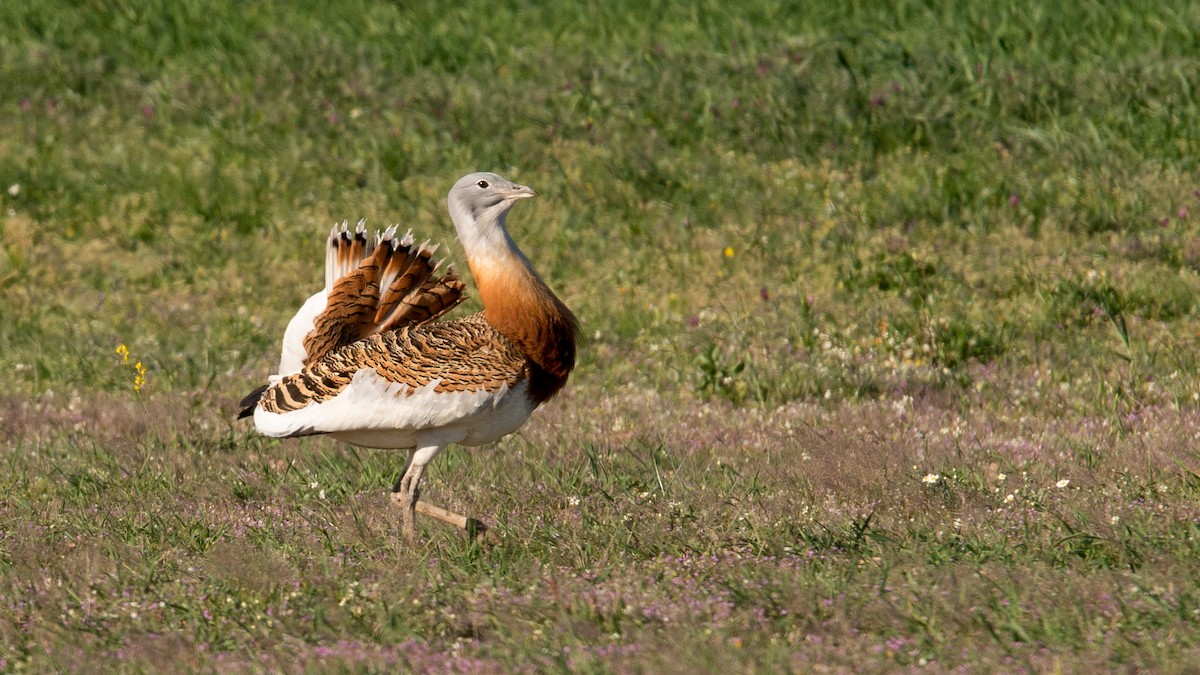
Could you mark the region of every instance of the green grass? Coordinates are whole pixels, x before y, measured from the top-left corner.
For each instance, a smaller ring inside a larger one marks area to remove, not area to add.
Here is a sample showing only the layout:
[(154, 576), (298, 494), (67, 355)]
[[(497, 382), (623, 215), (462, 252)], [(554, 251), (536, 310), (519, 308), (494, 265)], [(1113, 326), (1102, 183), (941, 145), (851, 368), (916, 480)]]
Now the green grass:
[[(306, 10), (275, 2), (6, 2), (0, 16), (0, 373), (0, 671), (209, 669), (656, 672), (788, 670), (1192, 670), (1200, 664), (1198, 557), (1200, 270), (1200, 106), (1200, 8), (1180, 1), (1140, 10), (1131, 3), (736, 3), (346, 3)], [(320, 247), (331, 223), (347, 219), (412, 227), (459, 261), (443, 195), (462, 173), (493, 169), (539, 190), (511, 216), (512, 235), (582, 321), (587, 339), (567, 390), (495, 448), (447, 451), (427, 472), (426, 497), (493, 522), (502, 542), (482, 548), (434, 523), (422, 523), (419, 546), (402, 547), (386, 492), (405, 458), (319, 439), (269, 442), (233, 420), (237, 400), (270, 372), (286, 320), (322, 279)]]

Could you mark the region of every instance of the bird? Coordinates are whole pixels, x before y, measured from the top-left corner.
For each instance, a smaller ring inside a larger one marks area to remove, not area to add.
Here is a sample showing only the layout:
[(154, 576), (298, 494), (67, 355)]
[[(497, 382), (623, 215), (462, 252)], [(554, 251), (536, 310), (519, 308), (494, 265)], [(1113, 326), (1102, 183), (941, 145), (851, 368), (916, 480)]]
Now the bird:
[(256, 432), (269, 437), (288, 438), (322, 434), (358, 446), (411, 451), (391, 491), (392, 502), (400, 507), (402, 532), (410, 544), (415, 542), (415, 516), (418, 511), (479, 535), (487, 530), (482, 522), (419, 500), (419, 485), (426, 466), (450, 444), (472, 447), (490, 443), (521, 428), (535, 409), (562, 390), (575, 364), (580, 322), (552, 290), (510, 236), (505, 219), (516, 202), (537, 196), (534, 190), (490, 172), (475, 172), (460, 178), (449, 191), (446, 204), (484, 309), (458, 319), (439, 320), (465, 299), (466, 286), (451, 264), (443, 274), (432, 258), (437, 246), (416, 243), (411, 231), (398, 237), (396, 225), (369, 236), (362, 220), (352, 230), (346, 221), (331, 230), (326, 251), (325, 286), (302, 305), (284, 331), (278, 372), (242, 400), (239, 419), (251, 417)]

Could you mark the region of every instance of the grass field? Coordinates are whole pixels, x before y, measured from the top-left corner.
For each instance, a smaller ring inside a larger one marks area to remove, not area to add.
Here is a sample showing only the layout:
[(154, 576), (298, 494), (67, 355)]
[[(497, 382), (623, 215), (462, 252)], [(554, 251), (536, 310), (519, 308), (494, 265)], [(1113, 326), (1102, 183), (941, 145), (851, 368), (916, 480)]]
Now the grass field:
[[(284, 2), (0, 0), (0, 570), (0, 671), (121, 670), (572, 672), (1190, 671), (1200, 667), (1200, 323), (1195, 302), (1200, 285), (1200, 4), (1168, 0), (1146, 10), (1119, 3), (740, 2), (349, 2), (305, 10)], [(403, 546), (387, 493), (405, 457), (324, 440), (266, 441), (234, 419), (237, 400), (270, 373), (286, 321), (323, 278), (323, 236), (342, 218), (414, 228), (461, 262), (443, 199), (452, 182), (470, 170), (495, 170), (539, 190), (509, 218), (513, 236), (582, 321), (587, 338), (570, 385), (520, 432), (482, 450), (449, 449), (426, 473), (426, 498), (491, 522), (502, 541), (483, 547), (438, 524), (422, 520), (418, 547)]]

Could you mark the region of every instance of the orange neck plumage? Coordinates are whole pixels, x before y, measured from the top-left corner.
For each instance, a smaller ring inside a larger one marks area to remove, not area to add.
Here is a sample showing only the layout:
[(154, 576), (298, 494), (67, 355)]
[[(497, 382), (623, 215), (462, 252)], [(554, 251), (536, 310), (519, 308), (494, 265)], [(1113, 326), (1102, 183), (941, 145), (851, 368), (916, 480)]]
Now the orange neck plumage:
[(575, 362), (577, 322), (570, 310), (558, 299), (523, 257), (511, 251), (504, 255), (482, 259), (473, 258), (468, 261), (476, 281), (484, 308), (484, 318), (523, 351), (531, 363), (530, 396), (537, 405), (550, 398), (562, 388)]

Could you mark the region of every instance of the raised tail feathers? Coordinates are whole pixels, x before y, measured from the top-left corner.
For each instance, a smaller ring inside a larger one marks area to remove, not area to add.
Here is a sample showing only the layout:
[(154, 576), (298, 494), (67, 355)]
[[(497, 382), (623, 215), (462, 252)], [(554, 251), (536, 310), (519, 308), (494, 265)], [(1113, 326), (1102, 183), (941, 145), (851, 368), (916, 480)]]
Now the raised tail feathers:
[(380, 332), (419, 324), (436, 319), (456, 306), (464, 300), (465, 285), (458, 276), (453, 265), (449, 265), (444, 275), (435, 275), (436, 265), (432, 268), (418, 287), (414, 289), (410, 286), (401, 292), (393, 292), (391, 288), (383, 294), (377, 319), (377, 325)]
[(423, 323), (442, 315), (464, 300), (465, 285), (450, 265), (444, 274), (436, 274), (440, 264), (431, 260), (436, 247), (423, 243), (417, 246), (411, 232), (397, 238), (395, 226), (368, 238), (361, 220), (354, 233), (350, 233), (345, 223), (330, 234), (326, 271), (327, 297), (324, 309), (314, 318), (313, 327), (304, 338), (305, 363), (312, 362), (337, 349), (375, 333)]
[(360, 219), (352, 232), (349, 228), (349, 221), (344, 221), (339, 225), (335, 224), (330, 233), (326, 249), (325, 290), (330, 291), (338, 280), (354, 271), (365, 257), (370, 255), (378, 243), (379, 235), (372, 237), (367, 234), (365, 220)]

